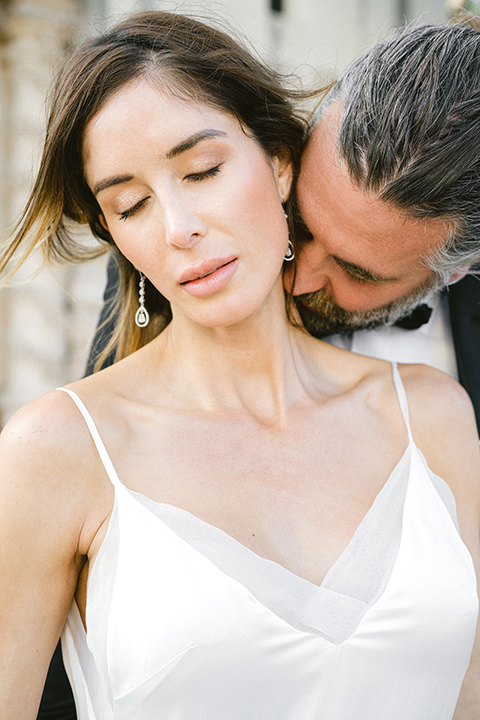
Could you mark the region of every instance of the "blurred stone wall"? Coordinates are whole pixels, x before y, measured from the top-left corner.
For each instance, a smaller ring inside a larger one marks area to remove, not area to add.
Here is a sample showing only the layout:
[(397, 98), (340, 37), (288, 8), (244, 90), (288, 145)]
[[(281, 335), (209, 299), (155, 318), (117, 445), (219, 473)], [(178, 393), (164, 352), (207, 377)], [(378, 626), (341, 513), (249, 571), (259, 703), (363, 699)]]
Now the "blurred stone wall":
[[(47, 390), (82, 373), (84, 348), (97, 316), (100, 293), (103, 272), (97, 264), (87, 268), (47, 270), (30, 282), (25, 281), (39, 266), (38, 258), (32, 258), (9, 288), (0, 291), (0, 424), (17, 408)], [(0, 47), (1, 69), (0, 92), (1, 119), (0, 130), (0, 225), (4, 236), (13, 220), (18, 215), (27, 196), (37, 162), (45, 115), (44, 106), (46, 94), (55, 70), (85, 20), (85, 4), (78, 0), (34, 0), (16, 2), (12, 0), (1, 4), (0, 29)], [(77, 347), (81, 337), (81, 352)]]
[[(151, 9), (177, 10), (218, 19), (239, 30), (266, 59), (285, 71), (296, 70), (310, 82), (320, 83), (331, 77), (362, 50), (399, 23), (421, 16), (428, 21), (444, 21), (443, 0), (276, 0), (235, 0), (192, 2), (148, 0), (0, 0), (0, 228), (3, 237), (23, 207), (36, 166), (44, 124), (44, 101), (52, 77), (72, 43), (103, 28), (127, 12)], [(81, 376), (100, 307), (104, 281), (105, 261), (101, 259), (81, 266), (46, 269), (27, 282), (39, 265), (39, 259), (33, 258), (8, 288), (0, 290), (0, 427), (17, 408), (48, 390)]]

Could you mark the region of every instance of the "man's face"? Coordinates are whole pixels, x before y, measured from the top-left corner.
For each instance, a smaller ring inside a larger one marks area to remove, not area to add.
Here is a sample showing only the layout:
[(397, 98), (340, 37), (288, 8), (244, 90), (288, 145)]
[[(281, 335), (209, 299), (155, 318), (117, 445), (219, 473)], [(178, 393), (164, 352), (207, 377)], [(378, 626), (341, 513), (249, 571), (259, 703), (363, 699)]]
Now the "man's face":
[[(301, 313), (310, 326), (313, 318), (315, 334), (325, 334), (394, 321), (433, 289), (444, 283), (424, 265), (424, 258), (448, 238), (450, 229), (443, 220), (422, 221), (405, 215), (401, 210), (385, 203), (374, 194), (359, 189), (350, 176), (345, 163), (340, 158), (337, 150), (338, 132), (338, 104), (333, 104), (320, 119), (308, 142), (303, 155), (297, 189), (298, 203), (303, 220), (312, 237), (301, 243), (294, 290)], [(292, 281), (287, 268), (286, 286)]]

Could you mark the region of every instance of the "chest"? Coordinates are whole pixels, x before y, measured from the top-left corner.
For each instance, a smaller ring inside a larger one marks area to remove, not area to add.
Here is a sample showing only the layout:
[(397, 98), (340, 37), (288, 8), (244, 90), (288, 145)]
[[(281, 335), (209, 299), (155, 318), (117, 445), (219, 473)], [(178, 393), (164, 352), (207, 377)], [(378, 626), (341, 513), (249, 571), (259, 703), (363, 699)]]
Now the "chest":
[(143, 432), (116, 446), (114, 463), (120, 478), (128, 487), (157, 502), (179, 507), (224, 532), (261, 556), (279, 563), (312, 582), (319, 583), (344, 549), (401, 456), (403, 448), (403, 435), (384, 434), (376, 452), (372, 452), (372, 438), (381, 432), (380, 424), (373, 415), (360, 425), (353, 416), (346, 418), (334, 408), (323, 414), (299, 413), (285, 430), (262, 428), (237, 418), (171, 417), (150, 427), (144, 423)]

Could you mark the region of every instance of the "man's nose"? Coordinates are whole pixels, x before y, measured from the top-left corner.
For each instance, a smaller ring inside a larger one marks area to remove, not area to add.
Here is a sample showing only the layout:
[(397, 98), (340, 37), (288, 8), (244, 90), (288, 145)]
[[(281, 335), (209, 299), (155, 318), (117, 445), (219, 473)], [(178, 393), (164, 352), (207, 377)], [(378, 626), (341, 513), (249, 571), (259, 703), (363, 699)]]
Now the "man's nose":
[[(316, 291), (322, 289), (328, 282), (327, 267), (328, 263), (326, 254), (314, 239), (303, 245), (297, 255), (297, 261), (295, 283), (293, 289), (294, 295), (298, 295)], [(293, 280), (293, 269), (286, 268), (284, 285), (290, 291)]]
[(206, 229), (205, 224), (198, 214), (184, 202), (177, 198), (170, 198), (164, 205), (165, 240), (168, 246), (179, 248), (188, 248), (194, 245), (205, 235)]

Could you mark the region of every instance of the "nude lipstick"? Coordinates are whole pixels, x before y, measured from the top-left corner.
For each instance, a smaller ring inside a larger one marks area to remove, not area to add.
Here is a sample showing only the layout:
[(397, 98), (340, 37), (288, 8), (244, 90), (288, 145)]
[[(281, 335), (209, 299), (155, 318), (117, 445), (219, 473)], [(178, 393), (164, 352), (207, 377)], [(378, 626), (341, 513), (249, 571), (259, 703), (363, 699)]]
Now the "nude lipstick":
[(197, 265), (186, 269), (180, 276), (179, 283), (186, 292), (197, 297), (206, 297), (226, 287), (238, 267), (238, 258), (234, 257), (229, 257), (225, 258), (213, 258), (202, 262)]

